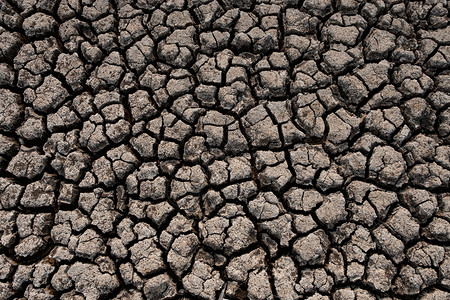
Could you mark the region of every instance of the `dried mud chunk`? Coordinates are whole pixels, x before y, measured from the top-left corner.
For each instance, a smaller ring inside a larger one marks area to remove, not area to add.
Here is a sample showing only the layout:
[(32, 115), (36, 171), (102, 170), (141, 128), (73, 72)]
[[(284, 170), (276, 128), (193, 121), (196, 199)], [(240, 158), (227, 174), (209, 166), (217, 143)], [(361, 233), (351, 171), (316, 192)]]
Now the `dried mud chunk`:
[(316, 214), (320, 222), (330, 229), (333, 229), (336, 225), (338, 223), (342, 221), (347, 217), (346, 206), (346, 201), (341, 193), (335, 193), (324, 197), (324, 200), (320, 207), (316, 210)]
[(20, 34), (16, 32), (10, 32), (4, 29), (5, 28), (0, 28), (0, 41), (2, 45), (2, 47), (0, 50), (0, 57), (3, 58), (13, 58), (15, 55), (19, 50), (23, 42), (22, 42)]
[[(390, 84), (388, 84), (378, 93), (377, 93), (369, 100), (367, 104), (371, 109), (385, 107), (391, 107), (397, 105), (400, 101), (402, 97), (402, 94), (396, 90), (394, 86)], [(364, 108), (366, 107), (365, 105)]]
[(329, 129), (328, 135), (326, 140), (325, 149), (332, 153), (337, 153), (342, 152), (348, 148), (349, 141), (359, 132), (359, 125), (361, 121), (357, 116), (351, 113), (346, 110), (341, 108), (334, 113), (330, 114), (326, 119)]
[(314, 190), (304, 190), (300, 188), (292, 188), (284, 194), (284, 198), (285, 198), (290, 209), (308, 212), (315, 208), (323, 202), (323, 196), (318, 192)]
[(437, 200), (435, 196), (429, 192), (425, 190), (413, 189), (408, 189), (400, 194), (401, 198), (407, 205), (407, 207), (413, 215), (419, 219), (419, 221), (424, 222), (428, 219), (433, 216), (437, 209)]
[(346, 99), (348, 99), (349, 104), (357, 105), (361, 103), (369, 94), (369, 92), (363, 82), (353, 75), (345, 75), (338, 78), (338, 84), (342, 90)]
[(309, 137), (318, 138), (322, 138), (324, 134), (325, 130), (325, 123), (323, 117), (325, 110), (323, 106), (317, 98), (316, 94), (301, 94), (296, 96), (296, 100), (294, 104), (298, 107), (296, 113), (296, 121), (299, 126)]
[(72, 102), (73, 109), (78, 113), (83, 120), (87, 120), (94, 112), (93, 106), (92, 106), (94, 98), (89, 93), (85, 92), (75, 97)]
[(46, 173), (41, 180), (28, 184), (22, 197), (20, 201), (20, 204), (28, 208), (34, 208), (49, 207), (54, 206), (56, 201), (54, 193), (56, 186), (56, 181), (54, 177)]
[(428, 242), (419, 242), (407, 250), (407, 256), (409, 260), (413, 266), (428, 267), (437, 267), (443, 262), (445, 255), (445, 251), (444, 247), (427, 243)]
[[(323, 54), (323, 58), (324, 62), (322, 63), (326, 71), (327, 71), (333, 74), (339, 74), (346, 70), (350, 66), (353, 64), (354, 58), (349, 54), (347, 52), (334, 50), (330, 50)], [(337, 31), (343, 31), (340, 27)], [(345, 36), (345, 38), (351, 38), (351, 36)], [(334, 27), (330, 26), (329, 31)], [(351, 43), (351, 41), (347, 41)]]
[(383, 255), (373, 254), (369, 259), (367, 270), (367, 276), (365, 280), (366, 283), (373, 288), (381, 292), (386, 292), (390, 290), (392, 286), (392, 280), (396, 272), (395, 266)]
[(200, 117), (197, 126), (197, 132), (206, 134), (206, 143), (213, 147), (220, 147), (224, 140), (224, 126), (230, 126), (234, 121), (232, 117), (228, 115), (225, 115), (217, 111), (211, 110), (206, 113), (205, 117)]
[(274, 117), (276, 122), (281, 129), (281, 133), (284, 145), (291, 145), (295, 143), (303, 140), (305, 136), (294, 124), (291, 118), (293, 114), (290, 102), (286, 101), (278, 102), (268, 102), (267, 107), (270, 112)]
[(312, 60), (303, 61), (294, 68), (295, 80), (291, 84), (291, 93), (296, 94), (302, 92), (311, 92), (315, 91), (320, 88), (323, 88), (330, 84), (331, 78), (320, 71), (318, 67), (316, 62)]
[(27, 286), (24, 293), (24, 297), (29, 298), (35, 298), (33, 297), (44, 299), (50, 299), (53, 297), (52, 292), (52, 291), (49, 287), (45, 288), (35, 288), (34, 285), (31, 284)]
[(174, 113), (178, 116), (184, 121), (188, 123), (193, 125), (198, 120), (199, 116), (205, 112), (205, 109), (199, 107), (198, 103), (194, 99), (193, 95), (189, 94), (188, 95), (184, 95), (176, 99), (173, 104), (173, 109)]
[[(333, 278), (326, 273), (325, 269), (321, 268), (316, 269), (306, 269), (302, 270), (300, 277), (301, 278), (298, 285), (298, 289), (300, 294), (312, 293), (316, 292), (315, 296), (320, 297), (318, 292), (329, 293), (333, 284)], [(312, 299), (315, 299), (313, 295)], [(323, 299), (322, 297), (317, 299)]]
[(263, 94), (267, 94), (268, 96), (273, 98), (285, 96), (288, 82), (288, 76), (286, 71), (278, 71), (272, 70), (274, 71), (261, 71), (260, 76), (261, 85), (263, 90)]
[(48, 115), (47, 120), (47, 127), (50, 132), (54, 132), (59, 129), (67, 129), (65, 130), (75, 127), (80, 121), (80, 120), (74, 111), (68, 106), (62, 106), (57, 112), (52, 114)]
[[(367, 26), (367, 22), (357, 15), (353, 18), (346, 18), (340, 19), (340, 13), (337, 13), (330, 18), (330, 25), (326, 26), (322, 29), (323, 35), (327, 38), (329, 42), (334, 43), (339, 43), (343, 44), (347, 46), (355, 46), (359, 40), (360, 34)], [(346, 13), (354, 14), (358, 10), (357, 6), (359, 6), (357, 1), (341, 1), (339, 8)], [(350, 12), (345, 11), (349, 6), (353, 6), (351, 10), (357, 10)]]
[[(94, 152), (98, 152), (102, 150), (109, 145), (108, 139), (105, 135), (103, 126), (100, 124), (96, 124), (90, 121), (83, 123), (83, 127), (80, 133), (80, 138), (79, 140), (82, 147), (87, 147), (89, 151)], [(99, 118), (100, 116), (97, 114), (91, 117), (92, 120)]]
[(292, 225), (296, 232), (300, 233), (301, 234), (305, 234), (309, 232), (318, 227), (318, 225), (314, 220), (311, 215), (304, 216), (299, 214), (294, 216), (294, 221), (293, 219)]
[(425, 236), (430, 239), (433, 240), (441, 241), (442, 242), (446, 242), (450, 240), (450, 222), (444, 219), (440, 218), (434, 217), (427, 227), (425, 227), (424, 232)]
[(65, 77), (67, 83), (69, 84), (73, 91), (80, 91), (83, 89), (82, 85), (87, 78), (87, 74), (85, 68), (81, 59), (79, 58), (77, 52), (71, 55), (63, 53), (58, 56), (58, 59), (56, 65), (55, 71), (59, 73)]
[(179, 142), (183, 141), (183, 140), (187, 139), (187, 137), (191, 135), (192, 131), (192, 130), (191, 126), (180, 120), (179, 120), (173, 124), (170, 125), (170, 127), (166, 127), (164, 131), (164, 136), (169, 139), (173, 139)]
[(228, 165), (227, 169), (229, 174), (229, 180), (232, 182), (238, 181), (246, 179), (250, 179), (252, 174), (251, 165), (249, 160), (250, 156), (246, 155), (246, 156), (227, 158)]
[(406, 169), (406, 163), (403, 158), (401, 154), (389, 146), (377, 146), (374, 150), (369, 162), (369, 177), (379, 180), (383, 184), (398, 186), (402, 185), (404, 180), (403, 179)]
[(399, 263), (405, 258), (404, 251), (405, 248), (403, 242), (390, 233), (385, 226), (380, 226), (373, 231), (373, 234), (377, 243), (381, 248), (385, 254), (389, 256), (395, 263)]
[(41, 12), (38, 12), (25, 19), (22, 25), (26, 35), (29, 37), (40, 36), (51, 35), (56, 28), (57, 24), (54, 18)]
[(384, 220), (386, 217), (390, 207), (394, 204), (398, 202), (398, 200), (397, 196), (394, 192), (380, 191), (374, 190), (369, 193), (368, 198), (368, 199), (375, 208), (377, 212), (378, 218)]
[(419, 299), (424, 300), (435, 300), (448, 298), (450, 295), (450, 293), (448, 292), (436, 289), (434, 289), (430, 291), (423, 294), (423, 296)]
[(152, 239), (145, 239), (140, 241), (131, 247), (130, 250), (131, 255), (130, 257), (137, 271), (144, 276), (148, 276), (166, 268), (162, 257), (162, 251), (160, 250)]
[(315, 145), (311, 145), (307, 144), (305, 145), (299, 145), (294, 148), (294, 150), (289, 150), (290, 157), (296, 174), (296, 182), (299, 184), (311, 185), (315, 176), (316, 172), (322, 169), (326, 168), (330, 166), (330, 159), (321, 146)]
[(305, 237), (298, 239), (293, 245), (293, 250), (296, 255), (296, 259), (301, 266), (306, 265), (324, 265), (326, 257), (326, 253), (330, 245), (330, 242), (326, 233), (322, 230), (318, 230), (311, 233)]
[(372, 60), (381, 60), (387, 57), (390, 52), (395, 48), (395, 35), (386, 31), (378, 29), (373, 29), (369, 34), (365, 41), (364, 46), (364, 53), (367, 59)]
[(86, 18), (91, 21), (93, 21), (97, 20), (108, 13), (111, 9), (109, 1), (105, 0), (95, 0), (87, 3), (82, 7), (82, 16)]
[(11, 173), (15, 176), (19, 178), (26, 178), (32, 180), (39, 176), (43, 171), (47, 162), (46, 156), (42, 155), (33, 148), (22, 148), (19, 152), (10, 162), (8, 166), (7, 171)]
[(224, 248), (226, 253), (231, 254), (240, 250), (248, 247), (253, 244), (257, 241), (256, 234), (256, 230), (254, 225), (248, 218), (244, 217), (237, 217), (231, 221), (231, 225), (227, 232), (228, 236), (225, 240)]
[(266, 270), (262, 270), (258, 271), (254, 271), (250, 273), (248, 281), (248, 298), (252, 300), (274, 299), (269, 280), (268, 275)]
[(67, 179), (73, 181), (79, 181), (84, 173), (88, 165), (89, 161), (89, 157), (87, 154), (76, 151), (77, 152), (71, 152), (65, 159), (63, 163), (62, 176)]
[(333, 300), (334, 299), (338, 300), (351, 299), (355, 299), (355, 292), (350, 289), (339, 289), (335, 292)]
[(0, 96), (2, 100), (0, 103), (0, 129), (7, 131), (14, 131), (17, 126), (21, 120), (22, 111), (23, 111), (20, 105), (21, 100), (21, 96), (6, 89), (0, 89)]
[(269, 29), (265, 31), (258, 27), (253, 27), (247, 34), (251, 41), (252, 47), (254, 52), (259, 53), (266, 53), (272, 50), (277, 50), (278, 46), (278, 29)]
[(183, 29), (175, 29), (164, 41), (159, 43), (158, 48), (158, 55), (163, 61), (168, 62), (173, 65), (177, 67), (184, 67), (191, 63), (194, 58), (193, 54), (198, 50), (199, 46), (194, 41), (196, 30), (193, 26), (189, 26)]
[(207, 149), (205, 145), (206, 141), (204, 137), (198, 136), (193, 136), (186, 142), (183, 153), (183, 159), (190, 162), (199, 162), (203, 156), (202, 155), (206, 155)]
[(227, 168), (227, 163), (223, 161), (215, 161), (214, 163), (207, 167), (211, 175), (210, 179), (210, 183), (213, 185), (220, 185), (226, 183), (228, 180), (228, 172), (226, 168)]
[(400, 84), (399, 91), (403, 93), (406, 97), (422, 96), (429, 90), (433, 87), (433, 81), (430, 77), (423, 73), (421, 67), (413, 65), (407, 64), (402, 64), (394, 71), (393, 75), (393, 84)]
[(304, 8), (309, 12), (314, 15), (322, 17), (332, 12), (333, 10), (332, 2), (329, 0), (322, 0), (318, 1), (308, 0), (303, 3), (303, 8)]
[(439, 268), (439, 275), (442, 279), (440, 280), (442, 285), (447, 288), (450, 284), (450, 274), (449, 270), (450, 262), (450, 258), (448, 254), (447, 254), (444, 259)]
[[(320, 43), (316, 38), (312, 37), (308, 37), (293, 35), (289, 35), (285, 37), (285, 41), (286, 55), (291, 62), (295, 62), (303, 57), (306, 59), (315, 59), (319, 57), (319, 53), (318, 52)], [(317, 27), (313, 25), (312, 28)]]
[(58, 270), (53, 276), (51, 280), (51, 284), (53, 288), (54, 288), (58, 291), (63, 291), (71, 289), (73, 287), (73, 283), (69, 276), (68, 276), (67, 272), (69, 268), (69, 265), (61, 265)]
[(109, 197), (102, 197), (98, 202), (91, 214), (92, 224), (102, 231), (104, 234), (110, 232), (114, 230), (114, 224), (119, 217), (119, 213), (115, 208), (115, 204), (113, 198), (112, 200), (110, 195)]
[(99, 183), (106, 185), (108, 187), (112, 187), (116, 182), (116, 178), (113, 171), (111, 162), (105, 157), (102, 157), (93, 162), (92, 166), (92, 170), (97, 178)]
[(262, 105), (260, 105), (252, 109), (244, 116), (243, 121), (244, 128), (250, 140), (250, 144), (255, 147), (268, 147), (271, 149), (277, 148), (281, 146), (281, 143), (277, 127), (272, 121), (269, 116), (267, 112)]
[[(287, 8), (283, 16), (284, 25), (286, 34), (296, 36), (296, 37), (305, 35), (309, 33), (313, 33), (317, 30), (317, 26), (319, 22), (320, 22), (318, 18), (302, 11), (292, 8)], [(310, 6), (315, 4), (311, 3), (307, 4)]]
[(441, 166), (434, 162), (430, 163), (418, 164), (412, 168), (408, 174), (408, 176), (412, 185), (422, 188), (429, 189), (445, 188), (448, 187), (450, 180), (450, 171), (441, 167)]
[(164, 274), (159, 275), (149, 279), (145, 283), (143, 289), (145, 296), (150, 300), (163, 300), (170, 299), (177, 295), (177, 290), (175, 282), (172, 280), (168, 274), (164, 273)]
[(330, 190), (334, 190), (339, 188), (342, 187), (343, 183), (344, 183), (344, 179), (337, 171), (337, 167), (336, 165), (332, 165), (330, 169), (320, 171), (319, 176), (317, 179), (316, 186), (320, 191), (325, 192), (326, 192)]
[(35, 255), (45, 247), (46, 243), (43, 239), (44, 238), (34, 235), (30, 235), (24, 239), (16, 246), (15, 246), (14, 250), (17, 255), (25, 258), (30, 257)]
[(11, 211), (2, 211), (4, 212), (0, 212), (0, 221), (2, 222), (0, 226), (0, 232), (1, 236), (0, 241), (0, 246), (3, 248), (9, 248), (13, 246), (16, 241), (17, 237), (18, 237), (16, 228), (16, 224), (15, 224), (17, 216), (17, 212)]
[(333, 248), (331, 251), (327, 260), (327, 263), (325, 267), (327, 271), (331, 273), (334, 277), (336, 283), (341, 283), (346, 281), (347, 279), (345, 275), (345, 265), (343, 255), (337, 250)]
[(350, 241), (342, 248), (346, 255), (346, 259), (348, 262), (355, 261), (362, 263), (367, 259), (367, 253), (371, 250), (375, 249), (376, 245), (372, 240), (371, 234), (364, 226), (358, 225), (355, 231), (352, 233)]
[(230, 34), (227, 32), (216, 31), (208, 32), (201, 33), (200, 36), (201, 51), (208, 54), (212, 54), (214, 51), (218, 51), (223, 49), (226, 48), (227, 44), (228, 43), (230, 38)]
[(130, 132), (130, 124), (129, 122), (122, 119), (120, 119), (120, 120), (113, 124), (106, 124), (105, 129), (106, 127), (106, 135), (110, 138), (113, 143), (119, 143), (126, 139), (129, 136)]
[(291, 230), (292, 216), (289, 214), (284, 214), (273, 220), (263, 222), (260, 226), (264, 230), (274, 237), (279, 241), (280, 246), (284, 247), (288, 247), (291, 240), (295, 237), (295, 233)]
[(18, 141), (14, 138), (5, 136), (5, 135), (0, 134), (0, 155), (2, 155), (6, 157), (10, 157), (14, 155), (18, 151), (19, 147)]
[(368, 88), (370, 92), (378, 88), (389, 81), (389, 75), (388, 73), (390, 69), (390, 64), (385, 59), (377, 64), (368, 64), (363, 67), (355, 73), (361, 78)]
[(273, 272), (275, 289), (279, 298), (283, 300), (290, 300), (294, 299), (298, 296), (295, 287), (298, 277), (297, 273), (297, 269), (293, 260), (288, 256), (283, 256), (278, 259), (275, 263)]
[(220, 278), (220, 274), (218, 270), (214, 270), (207, 262), (196, 260), (193, 265), (192, 270), (189, 275), (185, 276), (182, 281), (184, 286), (190, 293), (203, 299), (208, 299), (215, 300), (217, 292), (223, 287), (224, 281)]
[[(195, 65), (197, 69), (197, 76), (201, 83), (214, 85), (215, 84), (221, 84), (222, 80), (222, 72), (219, 67), (218, 67), (214, 58), (208, 58), (202, 55)], [(231, 83), (230, 74), (236, 73), (240, 73), (244, 74), (243, 80), (246, 80), (246, 74), (244, 68), (239, 68), (233, 67), (228, 71), (227, 78), (227, 83)], [(237, 69), (241, 72), (233, 72), (234, 69)], [(237, 80), (242, 79), (237, 76), (236, 77)]]
[(143, 159), (149, 159), (155, 157), (154, 144), (156, 143), (156, 139), (155, 139), (146, 133), (142, 133), (142, 134), (136, 137), (131, 138), (130, 143), (132, 146), (134, 150), (136, 150)]
[(204, 222), (199, 223), (200, 237), (203, 239), (202, 242), (209, 247), (215, 250), (219, 250), (223, 247), (226, 236), (225, 231), (230, 226), (230, 221), (225, 218), (219, 217), (215, 217)]
[(198, 165), (191, 167), (185, 166), (179, 169), (175, 176), (175, 180), (172, 181), (171, 185), (171, 189), (170, 198), (177, 199), (187, 194), (192, 193), (197, 194), (201, 192), (201, 190), (207, 186), (207, 177), (202, 168)]
[(134, 121), (138, 121), (149, 118), (153, 116), (157, 113), (156, 109), (152, 102), (148, 92), (141, 90), (129, 95), (128, 101), (130, 105), (131, 109), (131, 114)]
[(444, 167), (448, 169), (450, 169), (450, 146), (440, 146), (436, 148), (436, 154), (435, 158), (438, 163)]
[(175, 239), (169, 252), (167, 257), (167, 261), (170, 267), (175, 273), (179, 277), (191, 266), (191, 262), (192, 258), (197, 250), (199, 245), (199, 241), (195, 234), (192, 233), (187, 235), (183, 235)]
[(74, 283), (76, 291), (84, 295), (88, 299), (99, 299), (110, 294), (114, 289), (118, 288), (120, 284), (118, 279), (116, 275), (112, 275), (101, 273), (97, 265), (79, 262), (75, 262), (69, 269), (67, 273)]
[(386, 225), (390, 228), (397, 234), (406, 242), (416, 239), (419, 235), (420, 226), (419, 226), (418, 222), (413, 219), (409, 211), (403, 207), (399, 207), (394, 210), (392, 214), (386, 222)]
[(419, 293), (423, 285), (423, 281), (420, 275), (416, 271), (412, 266), (406, 265), (401, 268), (399, 275), (395, 281), (395, 290), (399, 293), (403, 295), (414, 295)]
[(250, 272), (254, 270), (258, 270), (264, 266), (265, 253), (262, 248), (258, 248), (248, 253), (246, 253), (237, 257), (232, 258), (230, 262), (226, 268), (226, 273), (228, 278), (234, 281), (243, 282), (247, 281)]
[(371, 132), (375, 134), (385, 140), (391, 140), (392, 136), (403, 123), (404, 119), (398, 107), (388, 109), (380, 110), (373, 110), (369, 112), (364, 120), (366, 128)]
[(112, 162), (112, 167), (114, 172), (118, 179), (122, 179), (126, 177), (130, 173), (134, 170), (138, 162), (138, 160), (135, 156), (131, 151), (130, 148), (124, 145), (112, 149), (107, 152), (107, 156)]
[(69, 95), (68, 91), (65, 89), (60, 81), (52, 75), (48, 75), (44, 80), (41, 86), (40, 86), (34, 91), (29, 89), (25, 90), (24, 95), (24, 101), (27, 103), (32, 103), (34, 109), (39, 112), (46, 113), (54, 110), (60, 106), (65, 100)]
[(278, 216), (280, 212), (280, 206), (281, 204), (275, 195), (271, 192), (263, 192), (258, 195), (254, 200), (250, 201), (248, 205), (250, 213), (259, 220), (263, 220), (272, 219)]
[(92, 260), (99, 254), (102, 252), (102, 248), (104, 247), (102, 238), (92, 229), (87, 229), (83, 234), (78, 237), (75, 253), (80, 256), (88, 258)]
[(137, 42), (126, 51), (126, 57), (130, 66), (130, 68), (136, 70), (139, 74), (143, 72), (147, 65), (154, 60), (153, 52), (154, 44), (153, 40), (150, 37), (146, 36), (141, 40)]
[(352, 152), (338, 158), (339, 165), (337, 169), (339, 175), (345, 178), (345, 181), (349, 181), (351, 178), (356, 177), (360, 178), (364, 177), (365, 173), (366, 163), (367, 158), (360, 152)]
[(167, 179), (164, 177), (159, 176), (152, 180), (148, 180), (141, 182), (140, 187), (140, 192), (139, 196), (143, 199), (161, 200), (166, 198), (166, 187)]
[(420, 98), (414, 98), (408, 101), (402, 106), (402, 111), (405, 116), (406, 122), (411, 129), (415, 130), (434, 131), (434, 123), (436, 119), (436, 115), (430, 106), (424, 99)]
[(18, 205), (20, 197), (24, 188), (21, 186), (12, 182), (12, 181), (4, 178), (0, 178), (0, 202), (1, 206), (0, 207), (3, 209), (8, 209), (16, 207)]
[(104, 87), (111, 86), (118, 86), (120, 78), (121, 78), (124, 72), (123, 65), (123, 61), (121, 55), (117, 52), (113, 52), (104, 59), (102, 64), (93, 71), (90, 78), (88, 79), (87, 84), (97, 91)]

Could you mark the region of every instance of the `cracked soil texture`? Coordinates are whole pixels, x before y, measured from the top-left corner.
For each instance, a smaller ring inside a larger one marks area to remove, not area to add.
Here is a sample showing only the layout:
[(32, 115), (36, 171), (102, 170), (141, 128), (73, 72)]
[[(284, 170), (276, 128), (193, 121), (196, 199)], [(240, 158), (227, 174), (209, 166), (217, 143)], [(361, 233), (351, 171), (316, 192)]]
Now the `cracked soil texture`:
[(449, 4), (447, 0), (402, 1), (384, 0), (0, 0), (0, 299), (50, 300), (145, 299), (355, 300), (399, 299), (450, 300), (450, 41)]

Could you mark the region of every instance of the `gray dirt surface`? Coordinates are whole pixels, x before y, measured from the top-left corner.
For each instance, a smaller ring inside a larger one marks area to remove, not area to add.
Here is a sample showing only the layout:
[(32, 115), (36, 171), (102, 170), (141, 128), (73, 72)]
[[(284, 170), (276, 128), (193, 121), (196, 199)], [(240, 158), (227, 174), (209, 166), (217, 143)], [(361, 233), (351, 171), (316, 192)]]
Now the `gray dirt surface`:
[(450, 299), (450, 2), (446, 0), (254, 0), (0, 0), (0, 300), (201, 299), (295, 300)]

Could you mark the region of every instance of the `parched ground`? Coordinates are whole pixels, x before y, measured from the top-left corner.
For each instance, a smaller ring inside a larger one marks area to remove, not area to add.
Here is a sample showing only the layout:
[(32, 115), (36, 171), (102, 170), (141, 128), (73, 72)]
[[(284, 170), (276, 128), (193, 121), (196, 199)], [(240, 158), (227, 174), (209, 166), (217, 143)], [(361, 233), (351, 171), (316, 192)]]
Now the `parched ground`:
[(130, 299), (242, 299), (261, 300), (278, 299), (343, 300), (408, 299), (437, 300), (450, 299), (450, 20), (447, 0), (406, 1), (386, 0), (257, 0), (0, 0), (0, 299), (65, 300)]

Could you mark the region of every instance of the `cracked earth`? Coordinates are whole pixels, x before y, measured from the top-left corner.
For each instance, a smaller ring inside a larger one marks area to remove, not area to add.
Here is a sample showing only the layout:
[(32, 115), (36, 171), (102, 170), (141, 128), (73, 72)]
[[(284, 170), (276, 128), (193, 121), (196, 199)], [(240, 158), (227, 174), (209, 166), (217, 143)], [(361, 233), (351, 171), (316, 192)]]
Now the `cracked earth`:
[(0, 299), (74, 300), (121, 299), (277, 299), (344, 300), (407, 299), (450, 300), (450, 30), (447, 0), (406, 1), (386, 0), (257, 0), (0, 0)]

